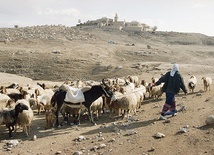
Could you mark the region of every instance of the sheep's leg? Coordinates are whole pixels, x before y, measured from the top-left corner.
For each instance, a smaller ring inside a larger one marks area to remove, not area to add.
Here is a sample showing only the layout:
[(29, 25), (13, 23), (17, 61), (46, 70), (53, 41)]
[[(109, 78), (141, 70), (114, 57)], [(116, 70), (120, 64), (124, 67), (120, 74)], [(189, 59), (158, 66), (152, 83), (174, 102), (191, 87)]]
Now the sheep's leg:
[(29, 138), (30, 130), (30, 125), (28, 125), (27, 128), (27, 135)]
[(57, 105), (57, 109), (55, 113), (56, 119), (56, 125), (59, 126), (59, 120), (58, 119), (59, 109)]
[(125, 109), (123, 114), (122, 112), (122, 119), (126, 118), (125, 117), (126, 111)]
[(80, 123), (80, 117), (81, 113), (81, 109), (80, 107), (79, 113), (77, 118), (74, 122), (75, 125), (79, 125)]
[[(14, 126), (7, 125), (7, 126), (9, 130), (9, 137), (12, 138), (13, 137), (12, 134), (13, 129), (14, 131)], [(11, 128), (12, 126), (12, 130)]]
[(89, 119), (92, 124), (96, 125), (96, 124), (93, 119), (92, 113), (90, 108), (88, 108), (89, 115)]
[(24, 125), (23, 128), (23, 130), (27, 137), (29, 136), (28, 133), (28, 129), (27, 125)]

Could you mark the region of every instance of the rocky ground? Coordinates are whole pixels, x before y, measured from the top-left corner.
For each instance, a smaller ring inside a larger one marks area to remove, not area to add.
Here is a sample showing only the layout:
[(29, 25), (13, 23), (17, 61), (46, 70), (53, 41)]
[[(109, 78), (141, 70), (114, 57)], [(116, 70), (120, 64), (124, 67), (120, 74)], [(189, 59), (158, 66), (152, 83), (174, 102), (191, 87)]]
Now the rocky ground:
[[(213, 47), (214, 43), (213, 37), (209, 37), (201, 34), (190, 34), (174, 32), (159, 32), (151, 33), (147, 32), (139, 33), (131, 33), (105, 29), (80, 29), (61, 26), (35, 26), (35, 27), (7, 29), (0, 28), (0, 54), (1, 52), (0, 67), (1, 76), (0, 85), (6, 85), (16, 82), (22, 85), (33, 84), (37, 82), (44, 82), (51, 85), (59, 84), (66, 80), (94, 80), (101, 81), (101, 79), (111, 77), (121, 77), (129, 75), (137, 75), (140, 79), (144, 79), (150, 81), (152, 77), (157, 77), (169, 70), (174, 62), (178, 63), (186, 85), (190, 75), (196, 75), (198, 82), (195, 93), (189, 93), (186, 97), (182, 93), (177, 96), (178, 110), (185, 106), (185, 111), (178, 112), (178, 116), (172, 117), (165, 121), (158, 120), (159, 116), (165, 98), (164, 94), (159, 100), (154, 100), (147, 98), (143, 101), (141, 109), (138, 109), (137, 115), (123, 120), (117, 117), (109, 117), (109, 114), (103, 114), (96, 122), (97, 126), (91, 125), (87, 119), (82, 118), (80, 126), (65, 125), (60, 128), (56, 128), (45, 130), (45, 125), (44, 114), (37, 115), (35, 111), (35, 117), (32, 124), (30, 137), (27, 137), (19, 130), (12, 140), (18, 140), (18, 145), (9, 149), (6, 145), (9, 140), (5, 126), (0, 126), (0, 154), (27, 154), (72, 154), (76, 153), (91, 154), (156, 154), (160, 155), (165, 154), (205, 154), (214, 155), (213, 143), (214, 139), (213, 130), (213, 126), (206, 126), (205, 123), (206, 118), (214, 113), (213, 90), (213, 85), (211, 91), (203, 92), (202, 77), (207, 76), (214, 78), (214, 63), (213, 59), (214, 55)], [(154, 135), (159, 132), (165, 135), (161, 138), (155, 138)], [(34, 136), (38, 137), (33, 140)]]

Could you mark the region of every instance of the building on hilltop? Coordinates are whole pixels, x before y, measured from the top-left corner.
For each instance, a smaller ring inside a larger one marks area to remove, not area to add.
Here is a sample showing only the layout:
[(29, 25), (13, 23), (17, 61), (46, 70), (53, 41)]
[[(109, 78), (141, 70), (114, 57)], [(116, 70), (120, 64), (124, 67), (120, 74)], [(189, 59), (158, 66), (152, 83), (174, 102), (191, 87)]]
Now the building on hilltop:
[(77, 26), (81, 26), (81, 28), (95, 27), (99, 28), (110, 29), (115, 29), (129, 31), (139, 32), (142, 31), (153, 31), (154, 29), (148, 25), (136, 21), (128, 22), (124, 21), (120, 21), (119, 22), (117, 13), (116, 12), (114, 19), (114, 20), (110, 18), (104, 17), (100, 19), (94, 20), (88, 20), (87, 22), (83, 23), (77, 24)]

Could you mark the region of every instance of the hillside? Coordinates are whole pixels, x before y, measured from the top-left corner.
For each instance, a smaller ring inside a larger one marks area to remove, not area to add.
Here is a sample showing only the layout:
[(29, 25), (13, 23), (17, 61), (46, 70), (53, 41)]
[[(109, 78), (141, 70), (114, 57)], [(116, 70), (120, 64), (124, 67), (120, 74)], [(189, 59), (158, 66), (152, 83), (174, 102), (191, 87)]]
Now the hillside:
[[(189, 154), (196, 155), (214, 155), (213, 143), (214, 139), (214, 125), (208, 126), (204, 122), (209, 115), (214, 115), (214, 104), (213, 100), (214, 86), (212, 85), (210, 91), (204, 93), (201, 78), (204, 76), (209, 76), (214, 80), (214, 49), (214, 38), (202, 34), (171, 32), (155, 32), (129, 33), (124, 31), (93, 29), (82, 29), (60, 26), (34, 26), (36, 27), (16, 28), (8, 29), (0, 28), (0, 77), (1, 75), (0, 85), (6, 85), (16, 82), (23, 86), (36, 84), (38, 82), (44, 82), (50, 86), (60, 84), (66, 80), (95, 80), (100, 81), (104, 78), (119, 77), (131, 75), (137, 75), (140, 80), (145, 80), (150, 82), (152, 77), (158, 77), (171, 69), (173, 62), (178, 63), (186, 85), (190, 75), (196, 75), (198, 82), (194, 93), (188, 92), (187, 96), (184, 96), (183, 92), (176, 96), (178, 110), (185, 106), (185, 110), (179, 111), (177, 116), (168, 118), (169, 121), (159, 120), (160, 112), (165, 101), (165, 94), (158, 100), (149, 99), (147, 94), (142, 104), (141, 108), (137, 110), (137, 115), (133, 115), (129, 118), (122, 119), (119, 117), (109, 115), (109, 113), (103, 114), (96, 120), (97, 126), (93, 126), (87, 118), (81, 118), (81, 123), (78, 127), (72, 124), (65, 124), (60, 116), (63, 126), (46, 130), (45, 115), (44, 113), (38, 115), (37, 111), (33, 111), (35, 115), (32, 123), (30, 136), (27, 138), (20, 128), (11, 140), (18, 140), (18, 145), (11, 148), (7, 144), (11, 139), (8, 138), (8, 132), (4, 125), (0, 126), (0, 155), (53, 155), (57, 154), (90, 155), (164, 155), (168, 154), (177, 155)], [(158, 132), (163, 133), (165, 137), (156, 139), (154, 136)], [(78, 136), (84, 136), (82, 140), (78, 140)], [(187, 132), (182, 133), (183, 127)], [(34, 135), (38, 138), (33, 140)]]
[[(0, 63), (1, 65), (0, 72), (11, 73), (31, 78), (37, 80), (46, 80), (61, 81), (67, 79), (74, 80), (78, 78), (87, 79), (92, 78), (96, 80), (100, 79), (108, 75), (112, 77), (117, 76), (126, 76), (127, 73), (141, 75), (144, 71), (149, 72), (154, 68), (150, 66), (147, 68), (144, 67), (146, 62), (166, 62), (170, 63), (175, 62), (187, 64), (197, 64), (201, 57), (206, 58), (206, 62), (202, 62), (202, 65), (210, 65), (213, 63), (212, 59), (213, 53), (212, 49), (213, 47), (214, 39), (210, 37), (200, 34), (187, 34), (175, 32), (157, 32), (153, 33), (149, 32), (136, 33), (130, 33), (122, 31), (94, 29), (81, 29), (59, 26), (36, 26), (33, 27), (5, 29), (1, 28), (0, 33), (1, 58)], [(151, 50), (147, 48), (147, 45), (151, 46)], [(181, 54), (176, 54), (179, 53), (185, 53), (185, 57)], [(158, 67), (154, 63), (153, 66)], [(117, 69), (122, 67), (122, 69)]]

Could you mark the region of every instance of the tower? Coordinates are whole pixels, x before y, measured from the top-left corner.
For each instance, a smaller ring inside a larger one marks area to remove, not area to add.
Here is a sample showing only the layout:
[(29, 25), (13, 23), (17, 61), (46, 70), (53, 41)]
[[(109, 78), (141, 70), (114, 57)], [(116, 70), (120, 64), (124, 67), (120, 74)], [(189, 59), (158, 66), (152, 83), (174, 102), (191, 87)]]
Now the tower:
[(118, 20), (118, 16), (116, 12), (114, 19), (114, 22), (117, 22)]

